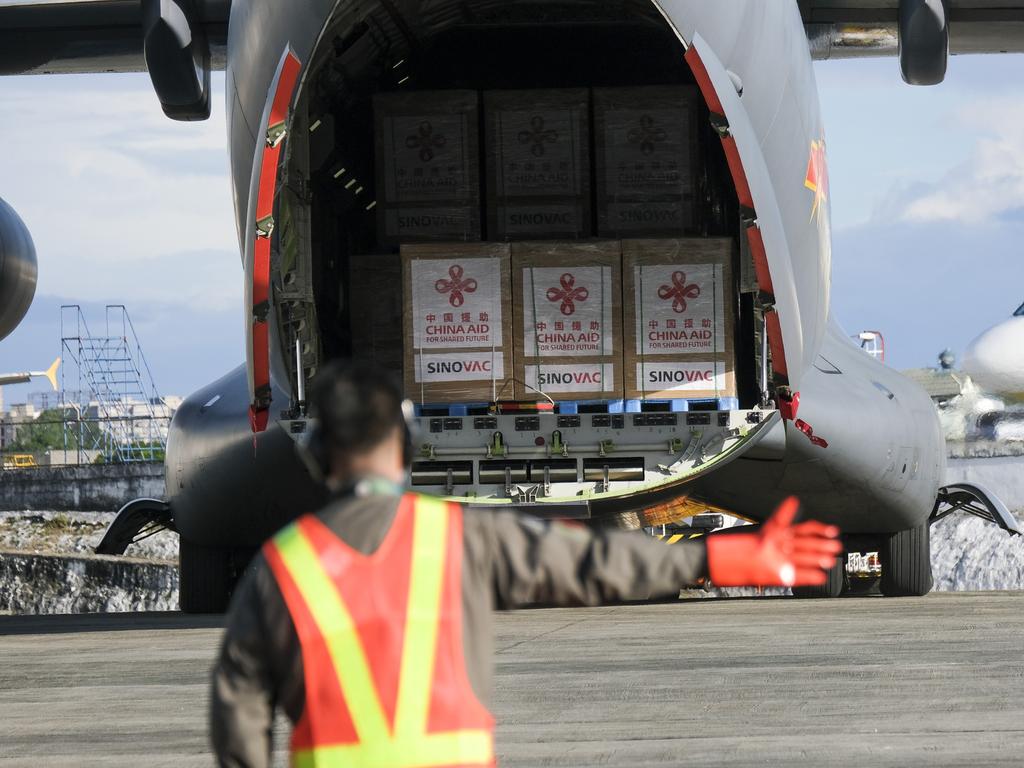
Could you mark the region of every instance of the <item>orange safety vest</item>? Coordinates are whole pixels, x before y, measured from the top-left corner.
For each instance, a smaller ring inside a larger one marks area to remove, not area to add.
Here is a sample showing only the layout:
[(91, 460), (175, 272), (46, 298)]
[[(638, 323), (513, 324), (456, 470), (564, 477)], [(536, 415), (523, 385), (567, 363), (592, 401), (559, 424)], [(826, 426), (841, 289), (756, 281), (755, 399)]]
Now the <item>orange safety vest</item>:
[(303, 715), (295, 726), (292, 738), (292, 765), (298, 768), (366, 766), (397, 768), (446, 768), (495, 765), (492, 716), (474, 695), (467, 676), (462, 638), (462, 510), (459, 505), (410, 494), (402, 498), (392, 527), (376, 552), (368, 556), (349, 547), (314, 516), (305, 516), (275, 536), (263, 551), (284, 597), (301, 643), (306, 697)]

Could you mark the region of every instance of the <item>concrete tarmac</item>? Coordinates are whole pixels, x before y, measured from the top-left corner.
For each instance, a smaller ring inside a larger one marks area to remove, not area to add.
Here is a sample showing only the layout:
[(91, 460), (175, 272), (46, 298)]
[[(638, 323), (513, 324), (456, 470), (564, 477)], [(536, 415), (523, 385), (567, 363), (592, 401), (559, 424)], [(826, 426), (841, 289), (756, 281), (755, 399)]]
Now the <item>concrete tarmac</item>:
[[(497, 617), (495, 713), (499, 721), (498, 750), (502, 766), (768, 766), (975, 766), (1024, 764), (1024, 593), (944, 593), (917, 599), (868, 598), (816, 601), (781, 599), (698, 600), (656, 605), (522, 611)], [(220, 636), (219, 620), (167, 614), (87, 616), (0, 617), (0, 766), (211, 766), (205, 735), (207, 676)], [(284, 764), (286, 734), (282, 731), (276, 763)]]

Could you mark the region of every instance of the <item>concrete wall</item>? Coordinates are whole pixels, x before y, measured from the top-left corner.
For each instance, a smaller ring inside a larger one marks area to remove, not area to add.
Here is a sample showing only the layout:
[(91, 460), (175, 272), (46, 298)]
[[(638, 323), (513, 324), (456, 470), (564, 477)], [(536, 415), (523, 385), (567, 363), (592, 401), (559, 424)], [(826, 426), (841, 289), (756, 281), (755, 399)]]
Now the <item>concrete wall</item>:
[(159, 611), (177, 610), (178, 600), (178, 574), (176, 564), (171, 562), (151, 562), (128, 558), (43, 555), (0, 551), (0, 613), (29, 614)]
[(1009, 509), (1019, 515), (1024, 513), (1024, 457), (999, 457), (980, 459), (948, 459), (948, 465), (946, 483), (967, 482), (984, 486), (999, 496)]
[(46, 467), (12, 470), (0, 470), (0, 510), (9, 511), (32, 510), (76, 511), (116, 511), (124, 504), (134, 499), (146, 497), (162, 499), (165, 492), (163, 463), (150, 464), (97, 465), (62, 467)]

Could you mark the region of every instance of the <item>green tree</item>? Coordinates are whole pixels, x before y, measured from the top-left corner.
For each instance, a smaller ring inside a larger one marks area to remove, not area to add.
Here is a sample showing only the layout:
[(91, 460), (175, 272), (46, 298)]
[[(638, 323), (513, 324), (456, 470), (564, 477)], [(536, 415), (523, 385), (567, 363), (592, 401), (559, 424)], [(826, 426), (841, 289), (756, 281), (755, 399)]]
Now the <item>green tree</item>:
[[(7, 448), (7, 453), (40, 453), (50, 450), (63, 450), (65, 446), (64, 412), (57, 408), (44, 410), (36, 420), (19, 426), (16, 439)], [(68, 450), (78, 450), (80, 439), (83, 448), (90, 448), (99, 436), (99, 424), (87, 422), (80, 425), (68, 425), (66, 446)], [(66, 418), (69, 422), (74, 420), (76, 412), (69, 408)]]

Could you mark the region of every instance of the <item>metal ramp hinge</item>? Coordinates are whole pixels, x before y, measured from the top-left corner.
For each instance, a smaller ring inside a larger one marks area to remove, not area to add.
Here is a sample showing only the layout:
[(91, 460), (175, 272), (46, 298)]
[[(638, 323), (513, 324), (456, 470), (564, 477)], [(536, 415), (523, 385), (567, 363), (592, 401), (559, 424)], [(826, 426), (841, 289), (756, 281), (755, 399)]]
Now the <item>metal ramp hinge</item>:
[(933, 524), (957, 512), (964, 512), (998, 526), (1011, 535), (1021, 535), (1020, 523), (997, 496), (983, 486), (969, 483), (960, 483), (941, 487), (928, 523)]
[(136, 543), (165, 530), (177, 532), (170, 506), (166, 502), (149, 498), (135, 499), (123, 506), (105, 533), (95, 552), (102, 555), (123, 555), (130, 544)]

